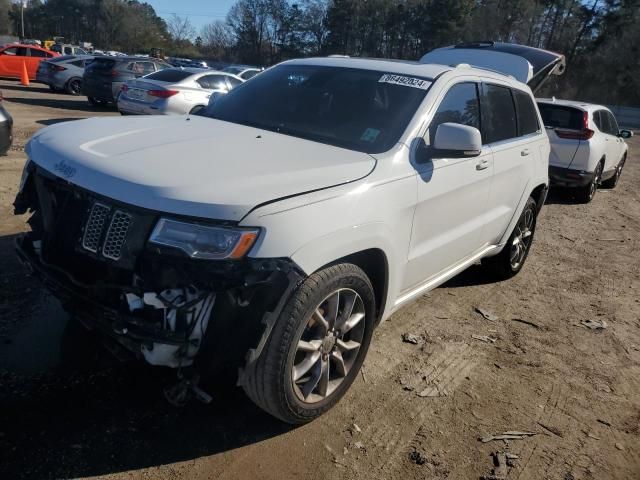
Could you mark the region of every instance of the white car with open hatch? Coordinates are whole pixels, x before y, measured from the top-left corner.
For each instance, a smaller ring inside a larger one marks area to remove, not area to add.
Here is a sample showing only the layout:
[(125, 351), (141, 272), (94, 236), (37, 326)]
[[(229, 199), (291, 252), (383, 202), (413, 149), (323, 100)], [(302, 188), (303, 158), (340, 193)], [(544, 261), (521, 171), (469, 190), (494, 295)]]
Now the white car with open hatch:
[(375, 327), (399, 308), (481, 260), (497, 277), (508, 278), (521, 271), (533, 240), (537, 216), (547, 193), (549, 144), (530, 86), (550, 74), (563, 71), (564, 57), (550, 52), (505, 44), (482, 43), (433, 51), (417, 63), (351, 58), (314, 58), (288, 61), (271, 68), (216, 100), (203, 116), (96, 118), (59, 124), (40, 130), (27, 145), (28, 162), (15, 203), (16, 214), (31, 211), (30, 231), (17, 241), (18, 254), (58, 297), (70, 315), (121, 348), (153, 364), (180, 369), (182, 380), (166, 393), (176, 403), (196, 388), (196, 378), (222, 364), (239, 365), (238, 383), (258, 406), (288, 423), (307, 423), (332, 407), (351, 385), (363, 362)]

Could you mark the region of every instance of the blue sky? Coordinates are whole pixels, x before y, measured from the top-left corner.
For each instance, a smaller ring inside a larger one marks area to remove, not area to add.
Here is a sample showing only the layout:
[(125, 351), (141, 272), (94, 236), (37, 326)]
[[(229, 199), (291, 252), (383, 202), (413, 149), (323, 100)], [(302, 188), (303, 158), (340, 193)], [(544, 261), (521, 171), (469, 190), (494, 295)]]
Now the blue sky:
[(173, 13), (183, 17), (188, 17), (198, 32), (199, 32), (202, 26), (216, 20), (224, 20), (229, 9), (235, 2), (235, 0), (143, 0), (153, 6), (157, 14), (166, 19)]

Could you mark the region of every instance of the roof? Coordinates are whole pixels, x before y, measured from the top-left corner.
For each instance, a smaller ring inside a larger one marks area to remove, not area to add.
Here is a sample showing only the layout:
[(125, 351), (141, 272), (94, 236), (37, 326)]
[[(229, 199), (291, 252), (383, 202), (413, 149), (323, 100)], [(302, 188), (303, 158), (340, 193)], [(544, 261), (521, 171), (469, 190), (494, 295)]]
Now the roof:
[(421, 64), (416, 62), (381, 59), (357, 58), (333, 57), (321, 57), (317, 58), (312, 58), (291, 60), (283, 63), (297, 65), (318, 65), (348, 68), (354, 68), (386, 72), (392, 72), (397, 74), (412, 75), (433, 79), (446, 72), (453, 70), (450, 66), (431, 64)]
[(536, 98), (536, 101), (541, 103), (578, 108), (583, 110), (587, 110), (604, 109), (608, 110), (608, 108), (602, 105), (572, 100), (567, 100), (551, 98)]

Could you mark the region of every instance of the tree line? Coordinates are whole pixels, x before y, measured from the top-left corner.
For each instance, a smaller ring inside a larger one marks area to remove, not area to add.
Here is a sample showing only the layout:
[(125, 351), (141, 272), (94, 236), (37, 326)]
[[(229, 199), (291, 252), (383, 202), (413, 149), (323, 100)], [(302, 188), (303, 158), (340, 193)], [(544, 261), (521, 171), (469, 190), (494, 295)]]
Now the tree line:
[[(44, 39), (58, 34), (71, 41), (90, 41), (100, 48), (138, 53), (148, 52), (152, 47), (164, 48), (168, 55), (195, 57), (267, 66), (286, 59), (304, 56), (338, 54), (415, 60), (431, 49), (461, 42), (488, 40), (515, 42), (560, 52), (566, 55), (568, 63), (567, 74), (547, 84), (546, 91), (557, 96), (611, 104), (640, 106), (640, 0), (237, 0), (230, 10), (225, 21), (215, 21), (196, 31), (188, 19), (174, 15), (166, 20), (160, 18), (149, 4), (135, 0), (30, 0), (24, 12), (26, 37)], [(20, 32), (20, 6), (8, 0), (0, 0), (0, 33)]]

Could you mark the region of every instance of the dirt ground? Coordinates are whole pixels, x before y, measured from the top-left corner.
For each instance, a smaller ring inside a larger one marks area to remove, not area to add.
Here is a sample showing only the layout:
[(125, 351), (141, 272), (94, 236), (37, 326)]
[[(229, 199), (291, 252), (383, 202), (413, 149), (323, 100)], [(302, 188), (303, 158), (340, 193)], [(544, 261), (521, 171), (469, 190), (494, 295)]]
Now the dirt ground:
[[(507, 479), (640, 479), (640, 156), (640, 139), (630, 140), (632, 151), (617, 189), (599, 191), (591, 205), (575, 205), (565, 195), (553, 194), (542, 212), (531, 256), (521, 274), (508, 282), (490, 283), (476, 266), (400, 311), (378, 329), (362, 373), (344, 399), (327, 415), (308, 425), (293, 429), (266, 416), (225, 380), (214, 385), (212, 405), (193, 403), (180, 410), (166, 404), (160, 392), (173, 378), (170, 372), (153, 370), (145, 365), (115, 362), (93, 337), (71, 323), (56, 301), (28, 276), (15, 257), (12, 244), (16, 234), (26, 229), (24, 217), (13, 217), (11, 207), (25, 159), (23, 144), (35, 130), (59, 121), (98, 115), (116, 115), (114, 111), (89, 109), (84, 98), (50, 93), (37, 85), (25, 88), (11, 81), (0, 81), (6, 107), (15, 119), (16, 144), (7, 157), (0, 157), (0, 478), (211, 479), (445, 479), (478, 479), (491, 473), (495, 451), (517, 455), (509, 461)], [(526, 438), (481, 442), (479, 438), (510, 431), (535, 432)], [(606, 320), (606, 330), (592, 330), (580, 325), (583, 320)], [(489, 321), (473, 310), (479, 306), (499, 318)], [(404, 343), (402, 333), (418, 335), (418, 344)], [(476, 340), (473, 335), (489, 336), (496, 342)]]

